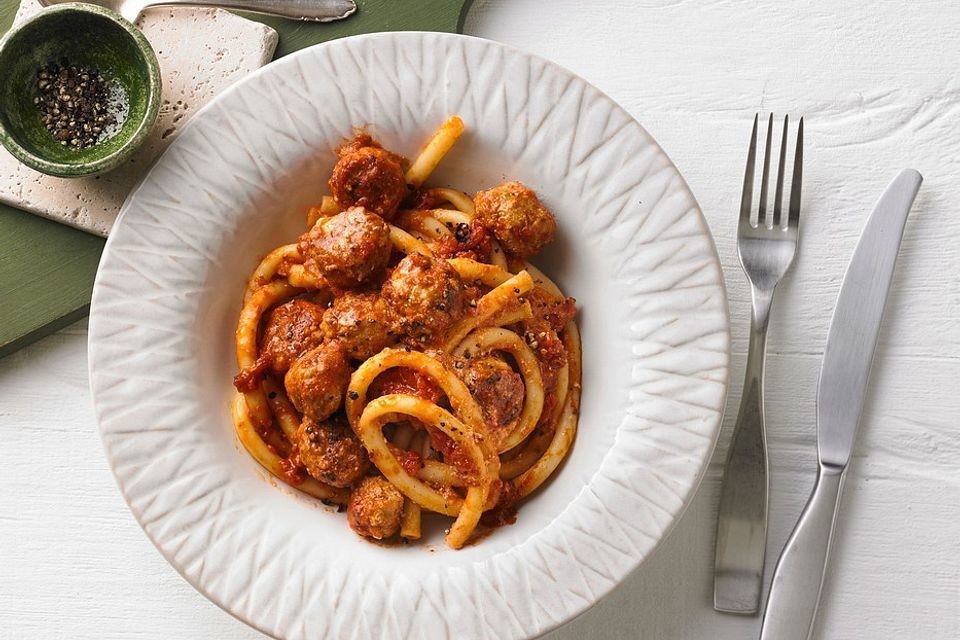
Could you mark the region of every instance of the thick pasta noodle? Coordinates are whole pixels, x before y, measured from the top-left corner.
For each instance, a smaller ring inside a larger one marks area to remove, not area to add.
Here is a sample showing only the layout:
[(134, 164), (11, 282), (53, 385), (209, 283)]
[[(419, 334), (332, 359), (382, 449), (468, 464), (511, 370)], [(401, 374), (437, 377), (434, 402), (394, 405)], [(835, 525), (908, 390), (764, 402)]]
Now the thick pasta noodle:
[(349, 524), (358, 534), (376, 540), (409, 542), (422, 538), (422, 519), (432, 514), (453, 519), (446, 531), (446, 543), (456, 550), (476, 539), (476, 531), (513, 522), (518, 502), (541, 487), (567, 456), (576, 435), (580, 396), (580, 346), (573, 301), (527, 260), (552, 239), (556, 221), (534, 192), (517, 182), (507, 182), (471, 196), (453, 188), (423, 186), (465, 129), (460, 117), (452, 116), (438, 129), (411, 163), (384, 148), (363, 131), (342, 145), (328, 185), (332, 191), (306, 212), (307, 227), (299, 239), (266, 253), (246, 283), (236, 332), (237, 394), (230, 406), (239, 442), (266, 471), (304, 493), (346, 511)]

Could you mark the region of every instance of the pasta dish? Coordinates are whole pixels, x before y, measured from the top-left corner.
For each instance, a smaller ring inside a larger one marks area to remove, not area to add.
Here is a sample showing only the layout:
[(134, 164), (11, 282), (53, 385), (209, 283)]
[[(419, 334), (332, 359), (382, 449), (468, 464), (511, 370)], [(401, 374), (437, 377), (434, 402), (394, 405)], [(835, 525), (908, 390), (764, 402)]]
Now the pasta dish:
[(345, 510), (350, 528), (371, 540), (411, 541), (421, 538), (421, 517), (428, 512), (454, 518), (446, 532), (446, 543), (458, 550), (484, 529), (514, 522), (518, 504), (549, 479), (571, 448), (577, 427), (580, 392), (580, 346), (574, 301), (528, 261), (553, 239), (557, 221), (532, 190), (517, 181), (506, 182), (470, 196), (455, 189), (424, 186), (428, 178), (465, 129), (460, 117), (452, 116), (433, 135), (410, 164), (362, 131), (339, 147), (329, 183), (330, 193), (306, 213), (307, 230), (295, 241), (265, 255), (247, 282), (236, 333), (237, 394), (230, 405), (238, 438), (250, 455), (274, 476), (309, 495)]

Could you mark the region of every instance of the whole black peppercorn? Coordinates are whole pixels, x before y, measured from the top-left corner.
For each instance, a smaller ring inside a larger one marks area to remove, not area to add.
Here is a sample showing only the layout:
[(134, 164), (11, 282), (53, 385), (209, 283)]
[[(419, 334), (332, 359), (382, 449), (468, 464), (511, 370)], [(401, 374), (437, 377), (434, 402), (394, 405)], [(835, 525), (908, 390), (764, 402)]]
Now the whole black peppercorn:
[(454, 233), (455, 239), (460, 243), (466, 243), (470, 236), (470, 226), (466, 223), (460, 223), (456, 225)]

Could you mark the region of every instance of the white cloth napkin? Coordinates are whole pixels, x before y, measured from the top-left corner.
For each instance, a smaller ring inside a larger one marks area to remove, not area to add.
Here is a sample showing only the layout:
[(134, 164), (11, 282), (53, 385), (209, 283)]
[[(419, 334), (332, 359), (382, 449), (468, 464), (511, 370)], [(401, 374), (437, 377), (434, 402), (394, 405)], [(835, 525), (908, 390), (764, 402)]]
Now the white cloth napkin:
[[(127, 195), (160, 152), (171, 142), (190, 116), (224, 88), (270, 61), (277, 43), (277, 33), (269, 27), (218, 9), (157, 8), (146, 11), (138, 23), (157, 54), (163, 82), (162, 99), (158, 120), (145, 144), (125, 165), (99, 176), (69, 179), (46, 176), (24, 166), (0, 146), (0, 201), (102, 236), (107, 235)], [(14, 25), (42, 10), (38, 0), (22, 0)]]

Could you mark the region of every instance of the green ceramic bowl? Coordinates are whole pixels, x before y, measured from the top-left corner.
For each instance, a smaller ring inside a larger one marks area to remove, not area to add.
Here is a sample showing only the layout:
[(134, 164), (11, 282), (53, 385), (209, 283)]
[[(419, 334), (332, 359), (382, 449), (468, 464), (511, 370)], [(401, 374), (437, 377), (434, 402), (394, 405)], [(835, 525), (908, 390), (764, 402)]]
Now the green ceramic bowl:
[[(75, 177), (108, 171), (123, 162), (142, 144), (155, 123), (159, 108), (161, 83), (158, 63), (152, 48), (139, 29), (111, 10), (85, 3), (68, 3), (47, 8), (8, 33), (0, 43), (0, 141), (12, 155), (31, 168), (54, 176)], [(126, 96), (127, 113), (111, 136), (83, 149), (76, 150), (57, 141), (42, 123), (40, 109), (32, 102), (38, 94), (37, 74), (40, 67), (64, 59), (74, 64), (94, 67)]]

